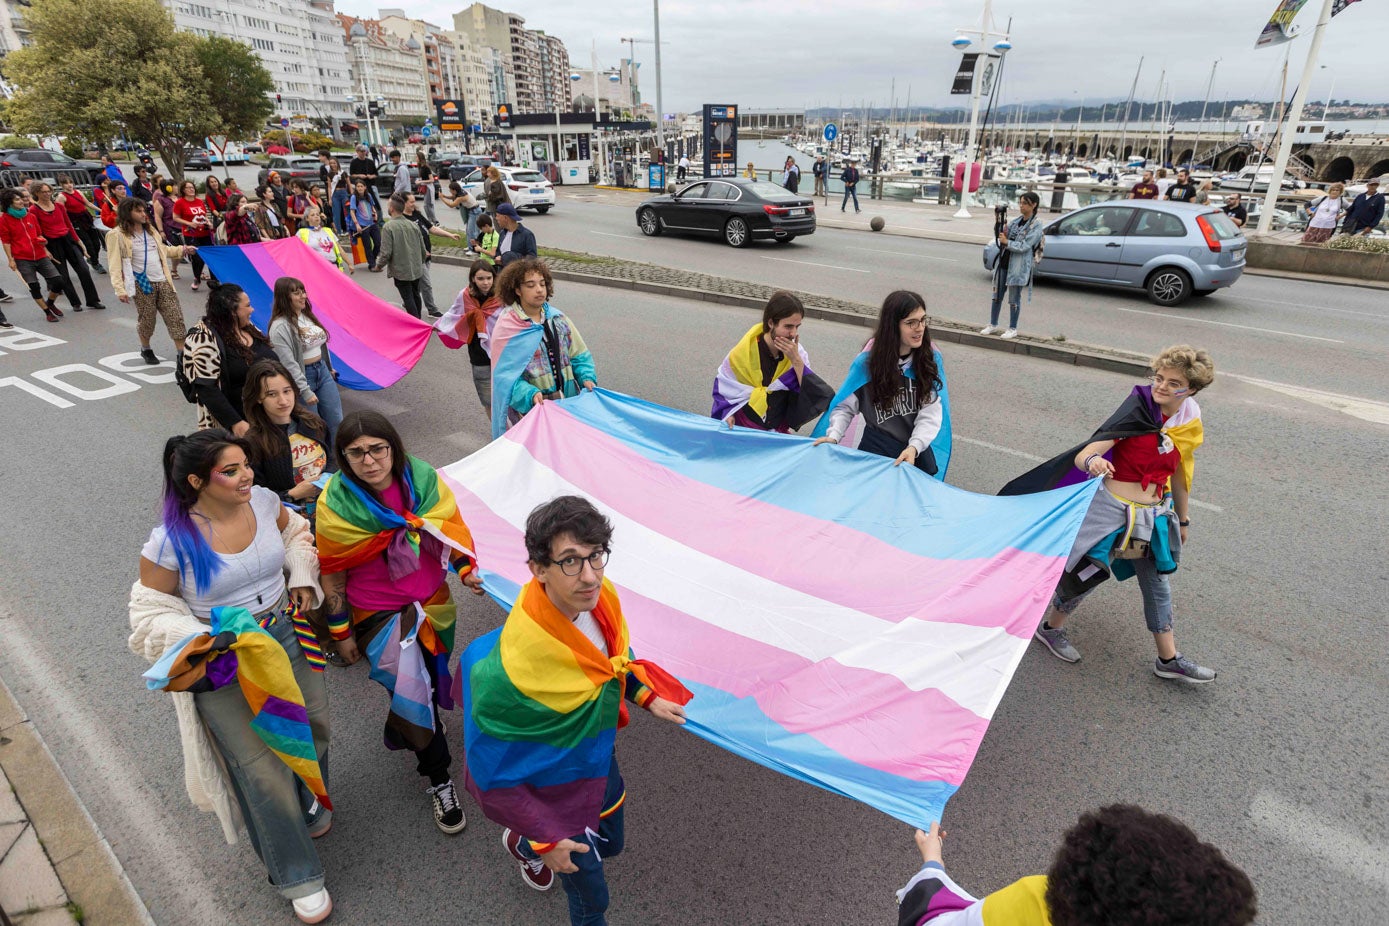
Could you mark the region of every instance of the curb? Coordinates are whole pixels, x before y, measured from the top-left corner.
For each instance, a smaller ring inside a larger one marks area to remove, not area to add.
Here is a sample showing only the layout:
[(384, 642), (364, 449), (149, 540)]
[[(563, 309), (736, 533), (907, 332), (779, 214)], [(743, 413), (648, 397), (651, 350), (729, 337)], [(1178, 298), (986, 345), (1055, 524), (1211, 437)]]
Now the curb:
[[(1148, 356), (1102, 346), (1070, 342), (1040, 341), (1023, 336), (1009, 340), (979, 334), (975, 326), (967, 323), (931, 316), (932, 337), (937, 340), (1130, 375), (1145, 376), (1150, 372)], [(552, 268), (552, 276), (559, 280), (758, 310), (764, 307), (767, 299), (722, 293), (671, 284), (633, 280)], [(806, 304), (806, 315), (811, 318), (871, 328), (876, 325), (876, 309), (865, 304), (863, 314), (815, 305), (809, 300)], [(471, 263), (461, 258), (435, 253), (433, 263), (465, 267)]]
[[(0, 766), (40, 843), (46, 857), (71, 902), (81, 909), (82, 922), (91, 926), (142, 924), (155, 924), (110, 846), (80, 800), (39, 733), (2, 679), (0, 679)], [(15, 915), (22, 911), (4, 911)]]

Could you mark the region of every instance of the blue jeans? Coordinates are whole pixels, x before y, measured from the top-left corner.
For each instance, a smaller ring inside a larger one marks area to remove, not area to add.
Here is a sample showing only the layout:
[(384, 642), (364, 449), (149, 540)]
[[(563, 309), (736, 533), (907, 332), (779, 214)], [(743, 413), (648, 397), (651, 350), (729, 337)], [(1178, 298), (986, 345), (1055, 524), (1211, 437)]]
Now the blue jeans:
[[(321, 807), (313, 819), (306, 818), (314, 796), (251, 728), (251, 710), (239, 685), (232, 683), (214, 691), (195, 694), (196, 710), (211, 732), (213, 741), (226, 765), (253, 848), (265, 866), (271, 882), (287, 900), (311, 896), (324, 887), (324, 870), (307, 828), (329, 811)], [(306, 661), (289, 619), (278, 614), (267, 630), (283, 645), (304, 698), (324, 781), (328, 785), (329, 718), (327, 693), (322, 673), (312, 670)]]
[[(609, 892), (603, 869), (603, 860), (620, 855), (624, 846), (624, 807), (620, 806), (601, 820), (596, 840), (585, 833), (571, 837), (574, 841), (588, 844), (591, 850), (586, 853), (571, 852), (571, 860), (578, 868), (578, 872), (558, 875), (567, 895), (572, 926), (608, 926), (605, 914), (609, 904)], [(614, 755), (611, 761), (603, 804), (605, 809), (617, 804), (624, 796), (625, 787)], [(520, 844), (520, 853), (533, 858), (537, 857), (523, 839)]]
[(328, 363), (322, 360), (304, 366), (305, 377), (310, 388), (318, 399), (317, 403), (309, 408), (323, 420), (328, 427), (327, 444), (326, 449), (331, 460), (337, 430), (343, 418), (343, 414), (340, 395), (337, 383), (328, 367)]
[(998, 326), (1001, 305), (1006, 290), (1009, 306), (1010, 319), (1009, 328), (1017, 329), (1020, 315), (1021, 285), (1007, 285), (1005, 273), (996, 273), (995, 291), (992, 300), (990, 314), (990, 325)]
[[(1171, 592), (1168, 576), (1158, 573), (1156, 565), (1149, 558), (1131, 560), (1142, 596), (1145, 620), (1150, 633), (1162, 633), (1172, 631), (1173, 609)], [(1064, 602), (1054, 593), (1052, 603), (1059, 612), (1069, 615), (1091, 593), (1087, 591)]]
[(856, 186), (851, 186), (845, 185), (844, 196), (841, 206), (843, 212), (851, 196), (852, 196), (856, 212), (860, 211), (859, 202), (857, 197)]
[(349, 230), (347, 216), (350, 200), (350, 194), (344, 189), (339, 189), (334, 192), (331, 203), (331, 224), (341, 235)]
[(485, 209), (481, 206), (477, 206), (465, 213), (466, 225), (466, 237), (469, 248), (472, 248), (472, 244), (478, 237), (478, 230), (477, 219), (484, 213)]

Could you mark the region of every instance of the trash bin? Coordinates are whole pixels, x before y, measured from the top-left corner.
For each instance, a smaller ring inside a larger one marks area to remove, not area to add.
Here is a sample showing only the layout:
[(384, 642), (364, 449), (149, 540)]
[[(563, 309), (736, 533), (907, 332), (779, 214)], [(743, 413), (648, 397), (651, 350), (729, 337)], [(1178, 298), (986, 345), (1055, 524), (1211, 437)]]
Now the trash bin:
[(1056, 213), (1062, 212), (1064, 208), (1065, 186), (1069, 179), (1068, 171), (1058, 170), (1054, 175), (1050, 211)]

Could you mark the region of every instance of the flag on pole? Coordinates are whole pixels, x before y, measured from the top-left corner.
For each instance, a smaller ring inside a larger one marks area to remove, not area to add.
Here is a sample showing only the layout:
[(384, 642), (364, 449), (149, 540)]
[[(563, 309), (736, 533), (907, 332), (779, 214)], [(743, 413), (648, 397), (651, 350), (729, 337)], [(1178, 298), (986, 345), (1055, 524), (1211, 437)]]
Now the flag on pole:
[(1358, 0), (1334, 0), (1331, 13), (1332, 17), (1336, 16), (1350, 5), (1360, 1)]
[(615, 526), (614, 550), (604, 574), (620, 598), (636, 655), (660, 664), (692, 692), (686, 729), (744, 758), (879, 809), (913, 826), (928, 827), (960, 785), (1059, 580), (1097, 481), (1017, 497), (978, 496), (866, 452), (835, 446), (814, 446), (807, 438), (737, 427), (601, 390), (538, 406), (491, 444), (442, 471), (471, 530), (486, 591), (509, 611), (530, 576), (523, 539), (525, 520), (535, 506), (565, 493), (587, 496)]
[(1256, 49), (1284, 43), (1292, 40), (1296, 33), (1293, 20), (1305, 4), (1307, 0), (1281, 0), (1256, 41)]

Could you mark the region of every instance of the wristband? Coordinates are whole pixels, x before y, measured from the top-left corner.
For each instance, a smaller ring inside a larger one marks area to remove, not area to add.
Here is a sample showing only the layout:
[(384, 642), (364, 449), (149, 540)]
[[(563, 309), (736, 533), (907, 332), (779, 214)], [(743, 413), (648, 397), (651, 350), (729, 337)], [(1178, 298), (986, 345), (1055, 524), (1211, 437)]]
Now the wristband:
[(1191, 524), (1190, 520), (1179, 520), (1179, 526), (1183, 527), (1187, 527)]
[(1086, 457), (1081, 468), (1089, 474), (1091, 462), (1097, 457), (1102, 455), (1098, 453), (1093, 453)]
[(329, 614), (326, 618), (332, 638), (339, 641), (347, 639), (351, 636), (351, 625), (350, 612), (345, 611)]

